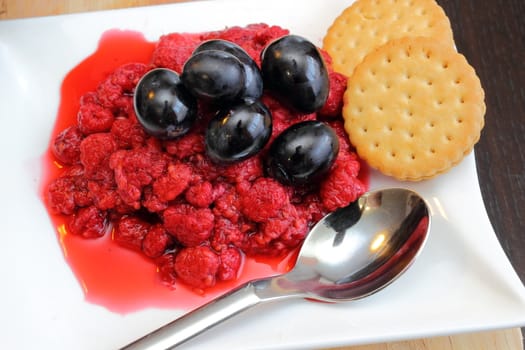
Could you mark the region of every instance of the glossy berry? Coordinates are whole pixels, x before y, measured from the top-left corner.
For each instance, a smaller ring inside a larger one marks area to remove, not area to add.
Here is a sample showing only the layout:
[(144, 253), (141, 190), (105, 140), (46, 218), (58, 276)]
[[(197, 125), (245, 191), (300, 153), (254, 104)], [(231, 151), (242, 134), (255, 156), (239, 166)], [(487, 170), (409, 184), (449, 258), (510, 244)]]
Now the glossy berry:
[(245, 84), (245, 72), (243, 64), (232, 54), (224, 51), (214, 50), (206, 50), (193, 55), (186, 61), (181, 75), (181, 79), (187, 89), (196, 97), (205, 100), (220, 103), (234, 101), (241, 93)]
[(321, 179), (330, 169), (337, 156), (339, 149), (339, 142), (335, 131), (327, 125), (318, 121), (306, 121), (292, 125), (280, 134), (273, 142), (270, 148), (266, 161), (266, 170), (268, 174), (284, 184), (289, 185), (299, 185), (299, 186), (312, 184)]
[(162, 68), (158, 68), (150, 71), (143, 76), (137, 85), (134, 95), (134, 105), (137, 118), (147, 133), (162, 139), (172, 139), (180, 136), (188, 132), (195, 120), (197, 115), (197, 104), (196, 100), (184, 87), (181, 82), (177, 73), (171, 70)]
[(321, 108), (326, 102), (329, 91), (329, 76), (323, 59), (315, 45), (300, 36), (288, 35), (276, 40), (266, 47), (261, 54), (261, 69), (265, 88), (275, 92), (296, 109), (304, 113), (311, 113)]
[(219, 112), (210, 122), (208, 126), (205, 139), (207, 152), (210, 158), (217, 162), (230, 162), (243, 160), (259, 152), (266, 144), (271, 136), (272, 128), (272, 120), (270, 112), (266, 106), (258, 101), (247, 101), (234, 106)]
[(204, 42), (197, 47), (193, 53), (194, 54), (204, 51), (213, 50), (218, 50), (227, 52), (235, 56), (244, 66), (245, 76), (244, 88), (239, 97), (243, 99), (257, 99), (262, 95), (263, 89), (263, 82), (261, 73), (256, 63), (246, 52), (242, 47), (230, 41), (219, 39), (212, 39)]

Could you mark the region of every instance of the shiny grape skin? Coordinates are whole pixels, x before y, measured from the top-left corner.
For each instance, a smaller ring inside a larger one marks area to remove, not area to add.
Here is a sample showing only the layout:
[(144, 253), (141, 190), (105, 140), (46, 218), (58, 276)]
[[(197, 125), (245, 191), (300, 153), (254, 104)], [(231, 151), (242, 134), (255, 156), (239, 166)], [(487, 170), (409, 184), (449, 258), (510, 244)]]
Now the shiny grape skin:
[(134, 94), (134, 106), (136, 115), (138, 120), (148, 134), (161, 139), (174, 139), (187, 133), (196, 120), (197, 114), (197, 101), (183, 86), (177, 73), (171, 70), (163, 68), (158, 68), (150, 71), (143, 76), (137, 85)]
[(299, 111), (305, 113), (311, 113), (321, 108), (326, 102), (329, 91), (329, 78), (327, 69), (323, 59), (316, 46), (304, 38), (294, 35), (288, 35), (274, 41), (265, 48), (261, 54), (261, 70), (265, 87), (278, 95)]
[(327, 174), (335, 160), (339, 150), (339, 142), (336, 134), (334, 130), (323, 122), (315, 121), (305, 121), (293, 125), (282, 132), (272, 143), (265, 161), (266, 172), (271, 176), (286, 185), (303, 186), (307, 186), (315, 184)]
[(233, 55), (227, 52), (218, 50), (206, 50), (193, 55), (186, 61), (181, 75), (181, 79), (184, 85), (194, 96), (205, 101), (214, 102), (219, 104), (233, 101), (239, 96), (245, 85), (245, 72), (244, 67), (240, 60)]
[(213, 39), (204, 42), (197, 47), (193, 52), (193, 54), (209, 50), (221, 50), (229, 53), (233, 55), (244, 65), (245, 75), (245, 79), (244, 88), (239, 97), (241, 99), (257, 99), (261, 97), (263, 92), (263, 82), (261, 73), (259, 68), (255, 62), (246, 52), (242, 47), (230, 41), (219, 39)]
[(272, 118), (269, 109), (261, 102), (257, 100), (255, 101), (245, 101), (230, 108), (221, 111), (209, 122), (205, 138), (207, 155), (214, 161), (220, 163), (229, 163), (243, 160), (259, 152), (268, 142), (272, 132)]

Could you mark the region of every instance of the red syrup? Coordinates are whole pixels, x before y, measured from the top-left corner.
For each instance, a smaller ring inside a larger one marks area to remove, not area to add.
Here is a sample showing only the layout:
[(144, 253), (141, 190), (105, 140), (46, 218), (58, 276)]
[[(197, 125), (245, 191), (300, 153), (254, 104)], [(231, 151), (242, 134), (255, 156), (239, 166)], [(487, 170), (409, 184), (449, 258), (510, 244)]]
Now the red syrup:
[[(49, 214), (65, 259), (70, 266), (83, 290), (87, 301), (104, 307), (113, 312), (124, 314), (133, 312), (150, 307), (183, 309), (188, 310), (195, 308), (245, 282), (254, 279), (286, 272), (294, 265), (297, 250), (282, 258), (246, 258), (240, 276), (233, 282), (222, 282), (200, 294), (181, 284), (177, 285), (175, 290), (163, 285), (156, 272), (155, 264), (138, 253), (121, 247), (113, 242), (110, 234), (98, 239), (86, 239), (71, 234), (65, 229), (67, 216)], [(60, 104), (50, 144), (57, 134), (68, 126), (75, 124), (81, 96), (90, 91), (94, 91), (100, 81), (122, 64), (133, 62), (148, 63), (155, 46), (155, 42), (148, 42), (141, 33), (129, 31), (110, 30), (101, 37), (97, 50), (69, 72), (62, 83)], [(48, 183), (59, 175), (61, 170), (49, 147), (43, 158), (44, 175), (41, 192), (44, 203), (47, 203), (45, 191)]]

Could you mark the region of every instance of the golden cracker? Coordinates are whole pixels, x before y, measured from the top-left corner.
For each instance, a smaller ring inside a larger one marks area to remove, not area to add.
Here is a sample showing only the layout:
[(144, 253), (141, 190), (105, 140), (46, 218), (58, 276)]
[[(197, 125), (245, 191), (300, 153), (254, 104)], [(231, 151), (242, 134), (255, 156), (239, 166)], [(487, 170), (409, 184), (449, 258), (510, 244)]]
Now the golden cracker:
[(348, 83), (344, 98), (343, 116), (345, 120), (345, 128), (360, 157), (385, 174), (401, 180), (418, 180), (430, 178), (446, 171), (463, 159), (468, 154), (479, 139), (484, 123), (484, 93), (478, 77), (463, 55), (456, 52), (452, 47), (429, 38), (411, 38), (407, 37), (389, 42), (368, 55), (356, 68)]
[(431, 37), (447, 43), (452, 47), (454, 45), (452, 31), (449, 20), (442, 8), (433, 0), (357, 0), (349, 7), (344, 10), (335, 20), (328, 30), (323, 42), (323, 48), (332, 56), (334, 69), (338, 72), (350, 76), (356, 65), (360, 63), (365, 56), (376, 48), (391, 40), (409, 36), (422, 36)]

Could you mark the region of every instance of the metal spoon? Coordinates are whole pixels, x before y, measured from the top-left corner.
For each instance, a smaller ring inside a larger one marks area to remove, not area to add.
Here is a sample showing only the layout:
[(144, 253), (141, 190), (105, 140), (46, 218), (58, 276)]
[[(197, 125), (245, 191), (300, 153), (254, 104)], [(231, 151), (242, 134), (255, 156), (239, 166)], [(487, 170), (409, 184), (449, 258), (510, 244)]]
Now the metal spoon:
[(150, 350), (170, 349), (244, 310), (263, 302), (284, 298), (299, 297), (331, 302), (355, 300), (377, 292), (392, 282), (409, 267), (419, 253), (426, 240), (430, 225), (430, 217), (428, 208), (424, 200), (416, 193), (406, 189), (386, 189), (367, 193), (351, 204), (328, 215), (315, 225), (304, 241), (294, 268), (286, 274), (268, 278), (251, 281), (183, 316), (126, 346), (122, 349), (146, 349)]

